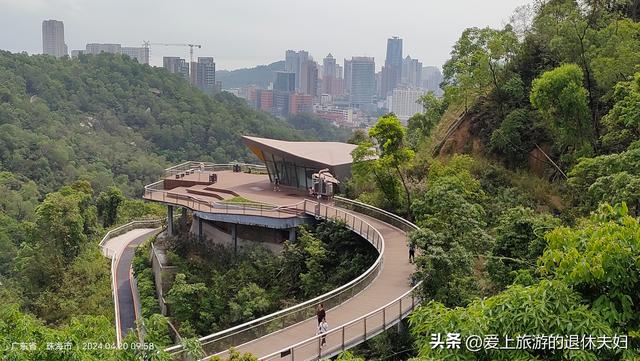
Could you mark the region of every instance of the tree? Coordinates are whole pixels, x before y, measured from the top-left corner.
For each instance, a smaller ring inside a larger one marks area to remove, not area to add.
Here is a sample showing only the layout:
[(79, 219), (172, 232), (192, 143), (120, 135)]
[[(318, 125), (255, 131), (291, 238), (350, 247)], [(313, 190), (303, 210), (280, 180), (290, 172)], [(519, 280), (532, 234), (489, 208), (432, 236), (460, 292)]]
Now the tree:
[(546, 246), (544, 236), (547, 232), (560, 225), (559, 220), (549, 215), (536, 213), (531, 209), (520, 206), (506, 210), (500, 217), (498, 225), (494, 230), (496, 235), (490, 258), (488, 259), (487, 268), (492, 280), (500, 289), (512, 284), (517, 275), (519, 270), (528, 270), (532, 275), (536, 268), (536, 261), (542, 254)]
[(364, 129), (355, 129), (347, 141), (347, 143), (351, 144), (358, 145), (369, 140), (371, 140), (370, 139), (367, 133)]
[(38, 229), (39, 238), (47, 245), (52, 248), (49, 254), (53, 256), (62, 255), (61, 266), (70, 262), (78, 255), (82, 246), (87, 242), (87, 236), (83, 233), (85, 221), (81, 213), (79, 203), (81, 197), (76, 194), (64, 195), (61, 193), (50, 193), (45, 199), (36, 209), (36, 222)]
[(435, 96), (433, 92), (430, 91), (421, 97), (418, 101), (423, 107), (423, 113), (417, 113), (408, 120), (408, 136), (414, 149), (416, 147), (419, 140), (427, 137), (438, 123), (447, 108), (447, 104), (445, 100)]
[(442, 341), (446, 340), (448, 333), (460, 333), (462, 341), (469, 336), (478, 335), (486, 339), (487, 335), (497, 335), (500, 344), (504, 344), (504, 336), (514, 339), (518, 336), (531, 335), (569, 335), (573, 334), (599, 336), (611, 335), (616, 333), (597, 312), (582, 304), (580, 295), (563, 282), (544, 280), (532, 286), (515, 285), (501, 293), (486, 299), (474, 301), (465, 308), (458, 307), (453, 309), (447, 308), (439, 302), (430, 301), (411, 314), (409, 318), (412, 333), (416, 341), (420, 359), (433, 360), (445, 359), (456, 360), (520, 360), (543, 359), (548, 360), (581, 359), (601, 359), (605, 360), (620, 359), (621, 350), (572, 350), (564, 348), (556, 351), (510, 350), (482, 348), (477, 352), (470, 351), (463, 346), (459, 349), (432, 347), (432, 334), (440, 334)]
[(631, 146), (627, 151), (617, 154), (604, 155), (592, 158), (581, 158), (578, 162), (568, 173), (569, 178), (567, 183), (574, 199), (574, 203), (584, 212), (596, 209), (600, 202), (627, 202), (632, 214), (637, 214), (640, 210), (640, 204), (638, 204), (638, 193), (637, 186), (640, 175), (640, 147)]
[(601, 139), (604, 146), (609, 150), (618, 152), (623, 151), (628, 148), (633, 141), (640, 139), (640, 73), (636, 73), (631, 81), (624, 81), (615, 85), (612, 99), (614, 102), (612, 109), (603, 117), (602, 121), (606, 129)]
[(406, 201), (406, 213), (407, 217), (411, 218), (411, 194), (408, 185), (408, 181), (405, 169), (404, 169), (414, 156), (414, 152), (406, 146), (406, 130), (395, 115), (391, 114), (379, 118), (377, 123), (369, 131), (369, 136), (376, 140), (380, 151), (378, 162), (388, 166), (395, 170), (396, 174), (399, 178), (404, 190)]
[(453, 47), (450, 58), (443, 67), (445, 98), (449, 99), (449, 103), (463, 102), (466, 110), (473, 99), (478, 96), (483, 94), (490, 88), (498, 92), (501, 86), (504, 66), (514, 57), (517, 49), (517, 38), (511, 26), (507, 25), (502, 31), (489, 28), (471, 28), (465, 29), (460, 38)]
[(628, 214), (627, 206), (623, 203), (615, 206), (604, 204), (589, 218), (573, 228), (561, 227), (554, 230), (547, 235), (548, 247), (539, 261), (541, 275), (553, 276), (577, 290), (608, 323), (624, 330), (637, 330), (640, 325), (640, 295), (637, 291), (640, 286), (640, 236), (640, 221)]
[(97, 209), (98, 215), (103, 221), (103, 227), (107, 228), (113, 225), (116, 221), (118, 217), (118, 209), (125, 200), (124, 196), (122, 192), (119, 188), (112, 186), (106, 192), (102, 192), (99, 196), (97, 200)]
[(565, 64), (543, 74), (533, 81), (530, 98), (532, 106), (538, 110), (561, 147), (573, 147), (574, 151), (593, 141), (594, 130), (588, 118), (587, 91), (582, 85), (583, 81), (583, 72), (576, 64)]

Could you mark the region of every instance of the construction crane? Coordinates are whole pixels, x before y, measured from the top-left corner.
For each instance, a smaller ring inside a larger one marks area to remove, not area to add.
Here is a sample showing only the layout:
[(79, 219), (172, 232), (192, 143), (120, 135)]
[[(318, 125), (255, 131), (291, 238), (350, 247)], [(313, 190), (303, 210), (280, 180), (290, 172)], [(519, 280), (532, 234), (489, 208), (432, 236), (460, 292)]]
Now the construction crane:
[(194, 47), (198, 48), (198, 49), (202, 48), (202, 45), (196, 44), (171, 43), (153, 43), (149, 41), (143, 41), (143, 47), (148, 49), (151, 45), (172, 46), (188, 46), (190, 49), (190, 64), (193, 63), (193, 55)]

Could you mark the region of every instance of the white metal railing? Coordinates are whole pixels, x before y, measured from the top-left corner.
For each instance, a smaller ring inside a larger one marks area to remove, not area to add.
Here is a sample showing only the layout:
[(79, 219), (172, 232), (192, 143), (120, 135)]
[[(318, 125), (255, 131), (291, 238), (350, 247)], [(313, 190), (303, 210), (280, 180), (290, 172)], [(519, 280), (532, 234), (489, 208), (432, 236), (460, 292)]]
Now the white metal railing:
[[(286, 361), (320, 359), (331, 357), (349, 348), (361, 343), (391, 327), (401, 321), (419, 305), (420, 299), (414, 295), (419, 283), (401, 296), (380, 308), (349, 322), (334, 328), (321, 335), (317, 335), (281, 350), (260, 358), (259, 361), (268, 361), (275, 360)], [(326, 344), (321, 348), (323, 338)]]
[[(260, 358), (260, 361), (267, 361), (276, 360), (287, 361), (329, 358), (378, 334), (398, 323), (410, 313), (420, 304), (420, 298), (416, 296), (416, 291), (421, 284), (421, 280), (410, 290), (389, 303), (361, 317), (334, 328), (322, 335), (318, 335), (281, 350)], [(414, 231), (420, 229), (417, 225), (394, 214), (364, 203), (341, 197), (334, 197), (334, 204), (372, 217), (394, 226), (406, 232)], [(321, 347), (323, 338), (326, 342), (325, 346)]]
[(334, 196), (334, 203), (335, 205), (343, 208), (350, 209), (362, 214), (367, 215), (392, 225), (408, 233), (419, 229), (418, 226), (403, 218), (395, 214), (367, 204), (365, 203), (338, 196)]
[(233, 170), (233, 166), (239, 166), (241, 172), (256, 173), (262, 173), (266, 172), (266, 166), (246, 163), (214, 163), (206, 162), (188, 161), (165, 169), (164, 177), (169, 177), (178, 174), (193, 170), (200, 170), (206, 172), (211, 172), (227, 170)]
[(242, 215), (253, 215), (282, 218), (300, 216), (304, 214), (304, 210), (301, 207), (302, 202), (294, 204), (281, 206), (267, 204), (256, 202), (239, 202), (237, 203), (225, 201), (208, 201), (200, 199), (197, 195), (179, 194), (164, 189), (163, 181), (158, 181), (145, 186), (144, 198), (148, 200), (169, 203), (179, 206), (183, 206), (195, 211)]
[[(381, 268), (384, 251), (384, 240), (380, 232), (363, 219), (351, 213), (326, 204), (306, 200), (301, 203), (305, 212), (318, 218), (341, 220), (353, 231), (369, 241), (377, 250), (379, 254), (373, 265), (362, 274), (348, 283), (324, 294), (294, 306), (288, 308), (204, 337), (199, 339), (206, 354), (211, 355), (224, 351), (233, 346), (239, 345), (308, 319), (314, 315), (318, 304), (323, 303), (326, 309), (330, 309), (348, 300), (367, 287), (377, 276)], [(164, 350), (177, 358), (181, 357), (184, 352), (182, 345), (177, 345)]]
[(116, 273), (116, 265), (118, 260), (118, 256), (115, 251), (115, 250), (106, 246), (106, 242), (112, 238), (123, 234), (131, 230), (145, 227), (152, 228), (156, 228), (162, 226), (162, 219), (152, 219), (148, 220), (133, 221), (124, 225), (115, 228), (107, 232), (98, 245), (102, 249), (102, 254), (106, 257), (111, 258), (111, 264), (110, 268), (111, 272), (111, 285), (114, 303), (114, 313), (116, 333), (116, 342), (118, 349), (122, 343), (122, 336), (120, 327), (120, 323), (118, 305), (118, 301)]

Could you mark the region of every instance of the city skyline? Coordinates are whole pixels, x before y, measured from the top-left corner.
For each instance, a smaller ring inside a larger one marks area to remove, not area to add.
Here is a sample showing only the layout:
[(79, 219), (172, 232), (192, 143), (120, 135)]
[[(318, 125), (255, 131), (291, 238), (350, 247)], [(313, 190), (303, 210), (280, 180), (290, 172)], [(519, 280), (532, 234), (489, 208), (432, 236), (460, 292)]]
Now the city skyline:
[[(452, 46), (466, 27), (503, 26), (517, 6), (524, 4), (525, 0), (500, 0), (486, 4), (469, 14), (457, 11), (477, 4), (469, 0), (455, 0), (442, 4), (426, 4), (416, 1), (399, 1), (393, 5), (399, 9), (412, 9), (401, 16), (389, 17), (388, 9), (367, 2), (357, 1), (345, 3), (329, 0), (329, 4), (335, 3), (334, 10), (324, 16), (310, 16), (302, 19), (298, 8), (312, 6), (288, 0), (277, 0), (267, 3), (243, 0), (231, 3), (211, 4), (194, 1), (204, 11), (192, 12), (193, 6), (171, 7), (170, 3), (153, 3), (152, 7), (145, 1), (130, 3), (118, 0), (107, 3), (63, 0), (55, 1), (27, 0), (19, 2), (0, 0), (3, 12), (0, 16), (0, 22), (15, 30), (16, 36), (0, 39), (0, 49), (16, 52), (42, 53), (39, 24), (45, 19), (55, 19), (65, 22), (65, 40), (69, 49), (84, 49), (87, 43), (119, 43), (126, 47), (142, 46), (143, 39), (158, 42), (185, 42), (202, 44), (203, 48), (197, 50), (195, 56), (214, 56), (219, 70), (249, 68), (281, 60), (281, 53), (287, 49), (305, 49), (319, 61), (330, 52), (340, 62), (353, 56), (367, 56), (376, 58), (377, 72), (384, 63), (386, 49), (383, 42), (390, 37), (397, 36), (404, 39), (404, 53), (421, 60), (423, 64), (441, 67), (448, 58)], [(150, 65), (162, 66), (162, 56), (188, 57), (188, 49), (151, 47)], [(308, 13), (319, 12), (315, 7), (311, 7)], [(349, 16), (357, 8), (358, 17)], [(235, 11), (236, 16), (228, 16)]]

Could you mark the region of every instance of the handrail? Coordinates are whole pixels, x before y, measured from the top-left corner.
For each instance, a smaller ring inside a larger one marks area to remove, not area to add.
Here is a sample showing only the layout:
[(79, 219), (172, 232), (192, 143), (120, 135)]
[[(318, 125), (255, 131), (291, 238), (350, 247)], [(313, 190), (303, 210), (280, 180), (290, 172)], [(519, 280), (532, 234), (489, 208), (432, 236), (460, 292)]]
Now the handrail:
[(188, 170), (192, 170), (201, 169), (201, 165), (203, 166), (203, 170), (207, 171), (226, 170), (231, 170), (235, 166), (240, 166), (242, 170), (249, 170), (253, 169), (257, 170), (266, 171), (266, 165), (237, 162), (235, 163), (214, 163), (206, 162), (188, 161), (165, 169), (164, 171), (165, 176), (168, 176)]
[(114, 303), (114, 319), (116, 331), (116, 344), (119, 349), (122, 343), (122, 336), (120, 326), (117, 289), (115, 285), (117, 284), (116, 275), (116, 265), (118, 258), (114, 250), (104, 245), (106, 242), (113, 237), (123, 234), (130, 230), (138, 228), (139, 225), (154, 225), (157, 227), (162, 224), (162, 219), (150, 219), (148, 220), (143, 220), (133, 221), (110, 230), (105, 234), (99, 244), (103, 254), (106, 257), (111, 258), (111, 264), (110, 268), (111, 274), (111, 285)]
[[(323, 353), (319, 347), (318, 358), (331, 357), (332, 355), (345, 350), (345, 347), (349, 345), (344, 342), (345, 338), (344, 333), (347, 328), (357, 324), (364, 320), (369, 319), (381, 312), (381, 310), (385, 310), (397, 304), (400, 305), (397, 319), (394, 318), (391, 322), (386, 322), (386, 317), (383, 318), (382, 330), (376, 331), (383, 331), (397, 323), (401, 320), (405, 312), (402, 311), (402, 299), (411, 296), (412, 300), (411, 306), (409, 310), (412, 312), (416, 305), (415, 290), (421, 285), (418, 283), (408, 291), (385, 305), (358, 318), (350, 321), (344, 324), (334, 328), (323, 334), (314, 336), (283, 349), (260, 358), (259, 361), (266, 361), (275, 358), (281, 360), (283, 354), (290, 354), (292, 361), (295, 354), (295, 349), (307, 344), (311, 343), (319, 345), (321, 338), (329, 338), (332, 334), (340, 332), (342, 337), (343, 342), (340, 348)], [(365, 334), (362, 339), (366, 340), (367, 336), (372, 337), (375, 332), (367, 333), (365, 325)]]
[[(365, 288), (378, 275), (384, 254), (384, 239), (380, 232), (363, 219), (349, 212), (324, 204), (305, 200), (303, 209), (306, 213), (318, 217), (342, 219), (340, 215), (341, 212), (347, 225), (353, 231), (369, 241), (378, 251), (379, 255), (373, 265), (363, 273), (351, 281), (324, 294), (304, 302), (259, 318), (198, 339), (209, 355), (221, 352), (240, 343), (252, 340), (270, 333), (276, 330), (268, 327), (258, 328), (277, 320), (280, 329), (307, 319), (315, 313), (315, 305), (321, 302), (326, 304), (337, 298), (336, 306), (349, 299), (361, 290), (354, 291), (356, 287), (364, 285)], [(181, 354), (184, 349), (180, 344), (164, 349), (175, 356)], [(234, 343), (233, 337), (252, 330), (256, 330), (255, 334), (251, 334), (251, 338), (238, 340)], [(338, 298), (349, 290), (355, 292), (349, 298), (342, 300)], [(217, 342), (218, 348), (206, 347)], [(293, 319), (287, 320), (287, 316), (293, 315)], [(307, 208), (308, 203), (313, 209)], [(312, 311), (308, 313), (304, 311)]]
[[(268, 355), (261, 357), (259, 361), (282, 360), (295, 360), (294, 355), (302, 353), (309, 354), (318, 359), (331, 357), (381, 332), (403, 319), (405, 314), (412, 312), (421, 300), (415, 297), (415, 291), (422, 285), (421, 280), (407, 292), (385, 305), (358, 318), (336, 327), (321, 335), (317, 335)], [(420, 229), (415, 224), (394, 214), (364, 203), (337, 196), (334, 198), (336, 204), (348, 205), (348, 209), (359, 208), (366, 209), (386, 219), (393, 219), (401, 225), (399, 229), (403, 230), (408, 229), (412, 231)], [(364, 331), (363, 335), (356, 334), (356, 338), (348, 339), (346, 335), (350, 327), (360, 326), (361, 323)], [(321, 348), (322, 339), (329, 340), (328, 345), (333, 339), (334, 343), (333, 348)], [(403, 310), (403, 300), (411, 295), (410, 302), (406, 310)], [(390, 320), (386, 317), (389, 312), (395, 317)], [(399, 312), (395, 313), (397, 304)], [(313, 347), (313, 349), (305, 348), (305, 346)], [(382, 313), (382, 317), (375, 317)], [(287, 355), (291, 356), (285, 359)]]
[[(334, 202), (336, 205), (340, 204), (344, 208), (355, 210), (357, 209), (364, 210), (375, 213), (383, 217), (373, 217), (389, 223), (406, 232), (414, 231), (419, 229), (419, 227), (413, 223), (395, 214), (379, 208), (370, 205), (365, 203), (338, 196), (334, 196)], [(367, 214), (368, 213), (360, 211), (359, 213)], [(385, 221), (390, 219), (393, 223)]]

